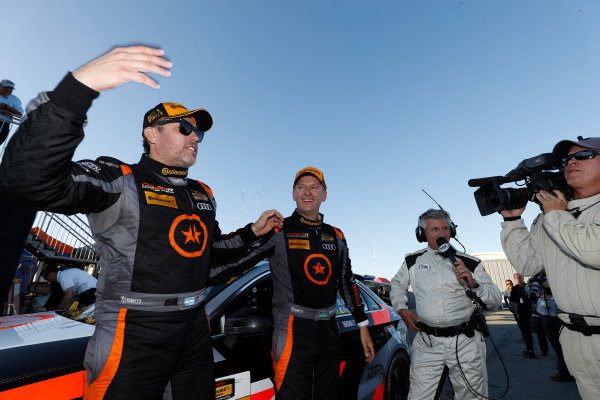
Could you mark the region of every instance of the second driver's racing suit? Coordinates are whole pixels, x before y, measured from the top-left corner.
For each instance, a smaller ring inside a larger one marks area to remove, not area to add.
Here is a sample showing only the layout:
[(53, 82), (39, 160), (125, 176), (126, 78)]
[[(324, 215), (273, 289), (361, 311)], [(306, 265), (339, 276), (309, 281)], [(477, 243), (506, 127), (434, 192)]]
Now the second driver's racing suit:
[(42, 94), (30, 104), (26, 117), (6, 150), (0, 173), (3, 192), (31, 208), (69, 214), (86, 213), (99, 250), (101, 270), (97, 286), (95, 315), (97, 326), (88, 346), (85, 358), (86, 375), (85, 399), (113, 398), (142, 399), (161, 397), (169, 380), (174, 398), (214, 399), (214, 371), (209, 328), (203, 305), (204, 293), (210, 272), (209, 261), (222, 258), (243, 260), (249, 247), (257, 238), (249, 225), (232, 234), (222, 235), (215, 217), (216, 203), (209, 187), (200, 182), (187, 178), (187, 169), (170, 167), (143, 155), (139, 163), (130, 165), (108, 157), (74, 163), (71, 159), (78, 144), (82, 139), (87, 110), (98, 93), (86, 87), (68, 74), (54, 91)]
[(296, 211), (289, 217), (285, 218), (283, 228), (268, 239), (260, 239), (263, 243), (256, 255), (256, 261), (268, 256), (273, 280), (273, 315), (275, 323), (273, 338), (273, 356), (274, 362), (276, 398), (295, 400), (312, 398), (330, 400), (338, 398), (338, 378), (340, 371), (340, 351), (339, 334), (336, 318), (336, 302), (338, 289), (345, 304), (359, 326), (369, 324), (352, 271), (348, 248), (343, 233), (336, 228), (323, 222), (322, 213), (319, 221), (308, 220)]
[[(410, 284), (415, 295), (416, 313), (422, 325), (413, 342), (411, 358), (409, 399), (433, 399), (445, 365), (449, 370), (450, 377), (457, 399), (479, 398), (470, 392), (460, 372), (456, 357), (470, 386), (483, 395), (488, 395), (485, 342), (473, 319), (474, 305), (466, 293), (466, 287), (459, 281), (452, 267), (452, 262), (428, 246), (427, 248), (407, 255), (400, 269), (391, 281), (391, 299), (394, 309), (398, 312), (403, 309), (407, 309), (407, 291)], [(501, 303), (501, 293), (487, 273), (479, 260), (464, 253), (457, 252), (456, 257), (464, 262), (478, 285), (473, 291), (489, 309), (496, 309)]]

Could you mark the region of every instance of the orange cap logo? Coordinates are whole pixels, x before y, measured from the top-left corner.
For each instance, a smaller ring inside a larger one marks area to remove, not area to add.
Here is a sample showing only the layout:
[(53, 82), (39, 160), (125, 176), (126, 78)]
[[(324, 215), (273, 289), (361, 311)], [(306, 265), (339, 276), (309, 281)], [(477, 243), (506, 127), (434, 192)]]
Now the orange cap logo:
[(196, 214), (188, 215), (184, 214), (176, 218), (173, 222), (169, 231), (169, 241), (174, 250), (181, 255), (188, 258), (198, 257), (202, 255), (206, 246), (208, 233), (205, 225), (200, 218)]
[(326, 285), (332, 273), (331, 264), (329, 260), (326, 256), (319, 254), (312, 254), (305, 259), (304, 267), (305, 273), (309, 279), (314, 283), (318, 285)]

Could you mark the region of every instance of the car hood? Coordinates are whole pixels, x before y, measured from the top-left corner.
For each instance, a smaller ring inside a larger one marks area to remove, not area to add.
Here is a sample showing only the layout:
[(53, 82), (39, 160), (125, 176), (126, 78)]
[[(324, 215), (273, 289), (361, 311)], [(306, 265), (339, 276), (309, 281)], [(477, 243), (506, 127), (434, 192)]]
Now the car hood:
[(86, 323), (72, 320), (61, 316), (54, 312), (44, 312), (40, 313), (28, 314), (0, 317), (0, 350), (7, 348), (14, 348), (16, 347), (85, 337), (89, 337), (93, 334), (95, 327)]

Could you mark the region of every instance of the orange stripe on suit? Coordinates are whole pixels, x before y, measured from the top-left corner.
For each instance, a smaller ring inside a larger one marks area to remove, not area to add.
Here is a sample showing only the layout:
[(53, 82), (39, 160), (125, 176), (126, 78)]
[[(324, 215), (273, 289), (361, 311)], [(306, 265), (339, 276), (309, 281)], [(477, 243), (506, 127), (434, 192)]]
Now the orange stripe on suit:
[(121, 165), (121, 170), (122, 168), (123, 175), (127, 175), (132, 173), (132, 171), (130, 167), (126, 165)]
[(89, 384), (87, 380), (87, 372), (85, 376), (84, 399), (88, 400), (103, 399), (107, 389), (115, 375), (121, 358), (124, 338), (125, 324), (125, 318), (127, 309), (121, 307), (118, 318), (118, 322), (112, 347), (109, 356), (103, 369), (98, 377), (93, 383)]
[(278, 391), (282, 384), (290, 359), (292, 349), (293, 341), (293, 323), (294, 315), (289, 315), (286, 343), (283, 351), (281, 355), (277, 361), (274, 360), (275, 382)]

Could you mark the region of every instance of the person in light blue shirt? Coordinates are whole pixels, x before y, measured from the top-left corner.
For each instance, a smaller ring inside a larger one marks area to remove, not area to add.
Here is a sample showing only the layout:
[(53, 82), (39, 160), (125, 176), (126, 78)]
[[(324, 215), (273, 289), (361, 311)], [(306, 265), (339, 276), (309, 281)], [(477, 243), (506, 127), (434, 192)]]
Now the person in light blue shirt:
[(23, 115), (23, 111), (20, 99), (11, 93), (14, 91), (15, 85), (11, 80), (5, 79), (0, 81), (0, 144), (2, 144), (6, 139), (8, 135), (11, 123), (13, 123), (13, 117), (16, 116), (20, 117)]

